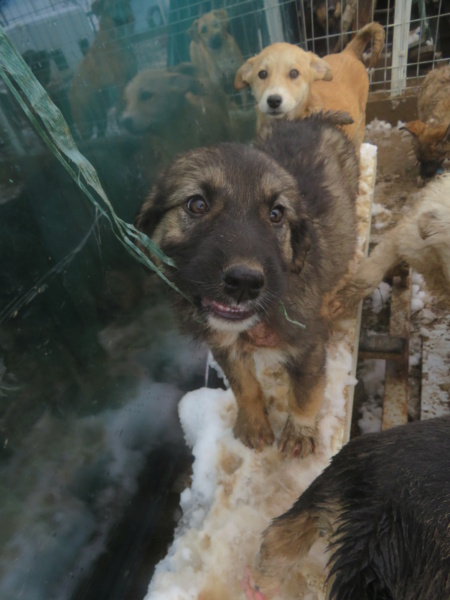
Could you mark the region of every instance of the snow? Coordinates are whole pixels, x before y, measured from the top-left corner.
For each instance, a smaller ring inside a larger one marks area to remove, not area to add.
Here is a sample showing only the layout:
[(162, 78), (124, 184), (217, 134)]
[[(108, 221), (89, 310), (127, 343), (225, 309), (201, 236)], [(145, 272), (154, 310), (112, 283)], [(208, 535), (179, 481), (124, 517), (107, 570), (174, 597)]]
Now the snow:
[[(323, 406), (319, 418), (319, 443), (315, 454), (302, 460), (284, 458), (275, 444), (259, 453), (251, 450), (234, 438), (232, 429), (238, 411), (232, 390), (215, 390), (204, 388), (187, 394), (180, 402), (179, 414), (186, 441), (194, 456), (192, 483), (181, 495), (180, 503), (183, 515), (175, 534), (175, 539), (166, 556), (157, 566), (145, 600), (237, 600), (243, 597), (241, 582), (247, 565), (251, 565), (259, 547), (261, 535), (272, 519), (284, 512), (329, 463), (331, 457), (342, 446), (346, 424), (349, 387), (357, 383), (352, 375), (354, 322), (342, 322), (332, 333), (327, 352), (327, 384)], [(293, 596), (285, 591), (283, 599), (298, 598), (301, 589), (303, 599), (316, 600), (324, 598), (323, 590), (326, 553), (321, 541), (311, 549), (308, 560), (299, 576), (302, 583)], [(367, 224), (359, 228), (361, 246), (365, 241), (370, 208), (376, 149), (373, 145), (363, 144), (361, 151), (362, 175), (357, 209), (359, 218)], [(286, 418), (286, 407), (271, 405), (269, 416), (276, 437), (280, 434)], [(262, 382), (266, 394), (270, 396), (270, 389), (285, 382), (273, 378)]]

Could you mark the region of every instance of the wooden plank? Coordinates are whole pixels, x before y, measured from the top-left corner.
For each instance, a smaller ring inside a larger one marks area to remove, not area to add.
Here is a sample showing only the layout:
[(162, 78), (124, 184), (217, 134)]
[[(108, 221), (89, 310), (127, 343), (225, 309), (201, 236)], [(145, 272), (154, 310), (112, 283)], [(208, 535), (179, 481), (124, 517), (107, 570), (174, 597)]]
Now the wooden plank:
[[(375, 189), (377, 166), (377, 153), (375, 153), (372, 159), (372, 168), (370, 173), (366, 175), (366, 182), (369, 188), (370, 205), (367, 214), (358, 213), (359, 225), (359, 234), (361, 242), (361, 251), (363, 256), (368, 257), (371, 228), (372, 207)], [(361, 301), (358, 307), (356, 316), (354, 322), (350, 325), (349, 329), (353, 329), (352, 334), (353, 344), (351, 377), (356, 379), (356, 375), (359, 349), (359, 342), (361, 329), (362, 307), (363, 302)], [(344, 427), (341, 446), (350, 439), (351, 424), (352, 420), (353, 408), (355, 385), (348, 385), (346, 392), (347, 398), (345, 427)]]
[(447, 315), (441, 327), (435, 331), (435, 335), (423, 340), (422, 367), (421, 420), (444, 415), (450, 413), (450, 315)]
[(409, 343), (412, 287), (410, 269), (401, 266), (397, 274), (393, 278), (391, 307), (389, 331), (390, 335), (404, 340), (403, 351), (402, 355), (395, 360), (386, 360), (385, 387), (382, 420), (382, 429), (384, 430), (407, 422), (409, 386), (408, 376), (409, 370)]

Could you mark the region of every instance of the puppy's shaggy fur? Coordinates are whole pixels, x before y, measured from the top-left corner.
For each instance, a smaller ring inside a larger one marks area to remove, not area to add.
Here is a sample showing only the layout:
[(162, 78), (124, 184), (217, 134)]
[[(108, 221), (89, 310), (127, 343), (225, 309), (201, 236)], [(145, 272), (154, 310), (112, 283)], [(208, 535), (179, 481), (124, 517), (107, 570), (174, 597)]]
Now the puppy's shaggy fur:
[(316, 118), (294, 123), (279, 122), (271, 137), (256, 149), (235, 143), (199, 149), (179, 157), (160, 177), (137, 217), (136, 226), (149, 235), (178, 265), (168, 276), (191, 301), (175, 293), (176, 310), (185, 329), (207, 343), (228, 378), (238, 404), (238, 416), (233, 432), (245, 445), (259, 449), (275, 440), (268, 417), (264, 392), (257, 378), (255, 361), (263, 362), (288, 379), (288, 396), (278, 399), (288, 405), (289, 417), (278, 444), (285, 453), (306, 455), (313, 451), (316, 437), (316, 417), (322, 403), (325, 380), (325, 344), (328, 333), (327, 323), (321, 316), (321, 305), (325, 293), (333, 288), (346, 271), (355, 251), (355, 202), (358, 188), (359, 162), (353, 146), (343, 134), (323, 118)]
[(235, 73), (244, 60), (239, 47), (233, 36), (228, 32), (228, 14), (226, 10), (221, 9), (209, 12), (193, 22), (189, 30), (191, 38), (190, 49), (190, 57), (192, 62), (204, 76), (218, 84), (228, 93), (232, 93)]
[(340, 312), (349, 312), (355, 308), (361, 299), (373, 292), (387, 272), (402, 261), (406, 261), (412, 268), (422, 274), (429, 290), (449, 306), (450, 290), (450, 173), (441, 176), (424, 188), (421, 199), (411, 213), (402, 218), (392, 230), (386, 233), (367, 259), (363, 260), (356, 272), (341, 290), (339, 290), (331, 302), (334, 307), (335, 316)]
[(99, 17), (99, 30), (90, 48), (76, 70), (68, 92), (71, 113), (78, 133), (82, 138), (89, 138), (96, 128), (98, 137), (104, 136), (107, 126), (107, 111), (119, 99), (126, 84), (137, 72), (137, 61), (131, 46), (127, 38), (134, 23), (134, 19), (129, 0), (95, 0), (91, 5), (92, 12)]
[(310, 52), (306, 52), (293, 44), (277, 43), (267, 47), (258, 55), (249, 59), (237, 72), (235, 80), (235, 89), (242, 89), (249, 85), (257, 103), (258, 129), (260, 135), (264, 135), (273, 122), (279, 119), (294, 120), (300, 119), (319, 111), (328, 110), (348, 112), (354, 123), (343, 128), (358, 149), (364, 138), (365, 114), (369, 88), (369, 79), (362, 61), (362, 55), (367, 45), (373, 40), (371, 65), (375, 63), (383, 45), (385, 36), (383, 27), (376, 23), (370, 23), (362, 29), (341, 53), (328, 55), (322, 59)]
[(430, 71), (423, 81), (418, 94), (418, 112), (419, 120), (412, 121), (406, 124), (405, 128), (412, 134), (416, 158), (420, 163), (420, 178), (425, 179), (433, 176), (442, 166), (444, 160), (450, 157), (450, 65)]
[(331, 600), (436, 600), (450, 597), (450, 416), (397, 427), (381, 433), (363, 435), (350, 441), (333, 459), (331, 463), (300, 497), (290, 510), (275, 520), (264, 534), (253, 578), (263, 593), (278, 588), (297, 564), (305, 557), (315, 540), (324, 535), (330, 540), (330, 560)]

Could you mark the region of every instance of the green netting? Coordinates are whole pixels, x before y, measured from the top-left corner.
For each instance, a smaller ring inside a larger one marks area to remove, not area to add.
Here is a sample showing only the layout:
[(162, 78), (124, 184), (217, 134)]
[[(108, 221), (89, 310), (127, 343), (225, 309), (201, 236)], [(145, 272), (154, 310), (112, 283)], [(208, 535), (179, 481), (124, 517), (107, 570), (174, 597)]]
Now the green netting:
[(170, 267), (176, 266), (149, 237), (139, 231), (132, 225), (119, 218), (115, 212), (103, 189), (96, 171), (90, 162), (79, 152), (64, 118), (60, 111), (53, 103), (45, 90), (40, 84), (15, 48), (2, 28), (0, 26), (0, 75), (42, 139), (99, 213), (106, 217), (116, 238), (134, 258), (158, 274), (162, 279), (179, 293), (184, 294), (169, 281), (163, 271), (135, 244), (138, 242), (157, 258)]

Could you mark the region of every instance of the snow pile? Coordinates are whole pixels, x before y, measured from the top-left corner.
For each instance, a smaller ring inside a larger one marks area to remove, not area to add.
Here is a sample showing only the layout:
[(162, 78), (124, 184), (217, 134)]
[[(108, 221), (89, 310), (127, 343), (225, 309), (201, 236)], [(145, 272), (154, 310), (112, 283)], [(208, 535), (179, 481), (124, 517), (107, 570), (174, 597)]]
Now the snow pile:
[[(167, 556), (157, 567), (145, 600), (237, 600), (244, 597), (241, 584), (246, 566), (251, 564), (259, 548), (261, 535), (272, 519), (284, 512), (329, 463), (330, 458), (342, 446), (347, 416), (347, 388), (356, 384), (352, 374), (352, 357), (355, 326), (353, 322), (344, 322), (332, 333), (327, 352), (327, 384), (324, 401), (319, 420), (319, 443), (315, 454), (302, 460), (284, 458), (275, 444), (260, 453), (250, 450), (234, 438), (232, 430), (238, 409), (231, 391), (203, 389), (187, 394), (180, 403), (179, 413), (186, 440), (194, 456), (192, 483), (181, 495), (182, 518)], [(361, 246), (366, 241), (373, 187), (376, 147), (364, 143), (361, 149), (361, 182), (357, 208), (360, 221), (359, 235)], [(311, 549), (308, 569), (299, 575), (304, 598), (315, 600), (324, 599), (324, 570), (326, 559), (322, 545), (318, 544)], [(286, 419), (285, 407), (271, 405), (269, 415), (276, 438), (280, 434)], [(273, 386), (284, 385), (284, 381), (273, 376), (261, 382), (268, 397)], [(283, 600), (289, 600), (292, 596), (284, 589)], [(297, 586), (295, 599), (300, 593)]]
[[(284, 512), (328, 464), (331, 457), (340, 447), (346, 412), (345, 387), (356, 382), (349, 374), (352, 366), (352, 357), (349, 346), (337, 336), (329, 345), (327, 367), (328, 382), (319, 425), (319, 448), (317, 454), (303, 460), (283, 458), (275, 444), (261, 453), (253, 452), (233, 437), (232, 428), (238, 411), (231, 391), (203, 389), (187, 394), (180, 403), (179, 413), (187, 443), (191, 446), (194, 457), (192, 485), (181, 494), (182, 519), (168, 556), (158, 565), (146, 600), (212, 600), (216, 598), (234, 600), (242, 597), (241, 582), (246, 564), (250, 564), (259, 547), (260, 537), (272, 518)], [(270, 414), (275, 434), (280, 433), (287, 414), (273, 407)], [(317, 576), (308, 582), (316, 594), (310, 598), (321, 598), (319, 573), (323, 573), (324, 564), (318, 556)]]

